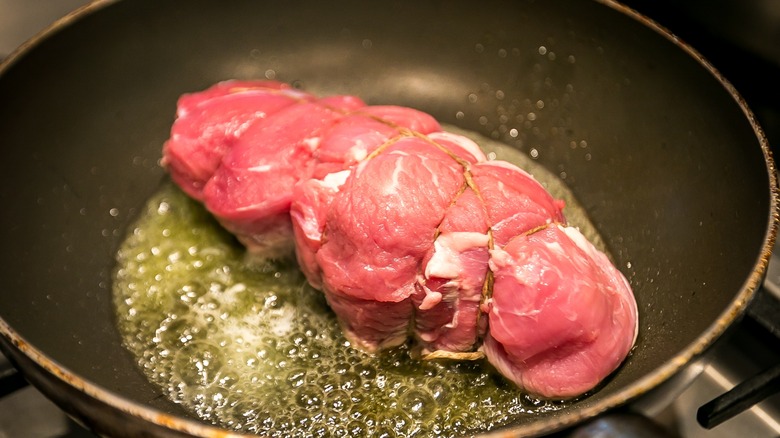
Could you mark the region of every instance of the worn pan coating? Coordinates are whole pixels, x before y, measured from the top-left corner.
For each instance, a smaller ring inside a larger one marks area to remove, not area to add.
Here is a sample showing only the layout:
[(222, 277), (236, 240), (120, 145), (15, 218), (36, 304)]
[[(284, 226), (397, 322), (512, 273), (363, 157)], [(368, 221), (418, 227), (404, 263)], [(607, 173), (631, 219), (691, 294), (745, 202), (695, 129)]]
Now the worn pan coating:
[(535, 435), (558, 430), (630, 401), (669, 379), (700, 354), (741, 314), (761, 279), (777, 226), (777, 184), (768, 146), (751, 113), (729, 84), (692, 50), (620, 5), (579, 0), (455, 2), (417, 0), (412, 2), (282, 2), (195, 0), (135, 0), (94, 3), (52, 27), (0, 66), (0, 142), (3, 151), (0, 196), (3, 205), (0, 322), (2, 346), (28, 377), (75, 416), (102, 433), (224, 436), (162, 397), (144, 378), (120, 343), (110, 297), (113, 255), (129, 223), (165, 175), (157, 163), (180, 94), (229, 78), (273, 77), (320, 94), (355, 93), (369, 102), (408, 105), (431, 113), (441, 121), (482, 132), (537, 155), (537, 160), (566, 179), (603, 233), (620, 269), (630, 278), (639, 303), (641, 326), (637, 348), (625, 364), (598, 393), (561, 412), (519, 421), (512, 432)]

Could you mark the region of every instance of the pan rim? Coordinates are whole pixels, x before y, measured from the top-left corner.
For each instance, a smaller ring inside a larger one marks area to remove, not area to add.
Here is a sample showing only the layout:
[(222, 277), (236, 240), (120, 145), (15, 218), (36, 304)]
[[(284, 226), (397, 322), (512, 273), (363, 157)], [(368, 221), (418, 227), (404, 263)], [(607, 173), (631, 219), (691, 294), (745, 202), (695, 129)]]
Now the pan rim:
[[(592, 0), (622, 14), (651, 29), (693, 58), (718, 81), (740, 108), (750, 124), (764, 155), (769, 184), (769, 216), (762, 247), (750, 273), (729, 305), (713, 323), (690, 344), (653, 371), (593, 405), (568, 409), (565, 413), (531, 423), (504, 427), (479, 436), (504, 436), (508, 433), (528, 435), (538, 435), (554, 432), (573, 425), (625, 404), (665, 382), (702, 354), (736, 321), (741, 317), (763, 281), (775, 241), (780, 219), (780, 191), (778, 187), (777, 172), (766, 135), (744, 99), (727, 79), (707, 60), (697, 51), (660, 24), (615, 0)], [(201, 437), (247, 437), (256, 435), (236, 434), (221, 428), (178, 416), (167, 414), (159, 410), (131, 400), (82, 378), (57, 362), (27, 342), (0, 316), (0, 334), (22, 353), (54, 377), (95, 399), (123, 412), (161, 427)], [(117, 0), (93, 0), (56, 21), (12, 52), (0, 65), (0, 81), (4, 74), (16, 61), (42, 41), (66, 26), (72, 25), (82, 17), (119, 1)]]

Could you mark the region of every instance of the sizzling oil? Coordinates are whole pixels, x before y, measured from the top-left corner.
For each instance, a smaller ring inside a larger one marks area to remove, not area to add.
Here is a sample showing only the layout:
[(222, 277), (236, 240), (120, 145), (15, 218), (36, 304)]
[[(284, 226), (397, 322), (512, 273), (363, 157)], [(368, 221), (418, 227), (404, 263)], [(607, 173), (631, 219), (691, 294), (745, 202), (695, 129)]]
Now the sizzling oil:
[[(125, 345), (135, 355), (143, 371), (172, 400), (183, 405), (203, 419), (231, 430), (274, 436), (452, 436), (483, 431), (546, 411), (561, 409), (564, 403), (539, 400), (524, 394), (482, 362), (421, 361), (410, 358), (407, 346), (372, 355), (353, 349), (340, 330), (321, 293), (308, 286), (295, 264), (247, 263), (242, 249), (197, 202), (190, 199), (171, 183), (166, 183), (150, 200), (118, 252), (113, 289), (119, 324)], [(479, 137), (478, 142), (490, 154), (530, 170), (554, 195), (567, 201), (566, 217), (599, 247), (601, 241), (583, 211), (561, 181), (514, 150)]]

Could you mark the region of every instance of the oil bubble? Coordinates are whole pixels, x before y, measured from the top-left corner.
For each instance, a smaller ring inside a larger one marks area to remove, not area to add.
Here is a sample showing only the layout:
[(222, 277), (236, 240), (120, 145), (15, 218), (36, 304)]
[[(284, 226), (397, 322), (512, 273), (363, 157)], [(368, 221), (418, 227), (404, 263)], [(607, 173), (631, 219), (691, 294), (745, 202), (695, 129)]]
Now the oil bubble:
[(189, 344), (175, 354), (174, 363), (180, 379), (185, 385), (194, 386), (205, 386), (212, 382), (216, 377), (222, 366), (222, 356), (218, 348), (212, 345), (198, 341)]
[(451, 396), (451, 390), (448, 385), (439, 379), (436, 379), (427, 385), (427, 388), (430, 392), (437, 404), (444, 405), (450, 404)]
[(521, 398), (521, 402), (524, 406), (529, 407), (540, 407), (544, 405), (545, 401), (541, 399), (534, 397), (530, 395), (526, 394)]
[(174, 318), (169, 318), (163, 321), (156, 333), (155, 339), (162, 345), (173, 347), (200, 339), (205, 338), (205, 327), (199, 325), (186, 317), (178, 317)]
[(319, 408), (322, 404), (323, 394), (319, 387), (314, 385), (307, 385), (303, 387), (295, 394), (296, 404), (301, 407), (308, 410), (314, 410)]
[(334, 390), (328, 395), (327, 400), (328, 407), (333, 411), (339, 413), (347, 411), (351, 408), (353, 403), (351, 398), (348, 393), (342, 390)]
[(373, 435), (379, 438), (394, 438), (398, 435), (396, 435), (394, 426), (390, 426), (382, 425), (376, 429)]
[(338, 387), (345, 390), (352, 390), (357, 388), (361, 386), (362, 380), (361, 376), (357, 373), (352, 371), (348, 371), (339, 375), (337, 379), (338, 383)]
[[(509, 423), (521, 415), (563, 408), (561, 404), (538, 404), (526, 399), (513, 386), (501, 383), (484, 363), (437, 363), (415, 359), (408, 345), (373, 354), (358, 351), (343, 335), (321, 292), (304, 285), (305, 279), (292, 263), (249, 264), (242, 248), (213, 221), (203, 207), (169, 183), (153, 196), (119, 249), (112, 285), (118, 325), (124, 342), (148, 379), (159, 385), (166, 397), (207, 421), (236, 432), (276, 436), (335, 436), (339, 434), (374, 436), (430, 436), (433, 432), (445, 436), (479, 432)], [(511, 100), (505, 95), (506, 108), (483, 116), (486, 128), (521, 146), (536, 126), (535, 117), (554, 107), (547, 100), (542, 111), (537, 99)], [(532, 157), (473, 133), (463, 132), (482, 145), (491, 157), (520, 164), (547, 186), (555, 197), (566, 201), (570, 223), (587, 230), (586, 214), (577, 215), (578, 204), (554, 174), (540, 170)], [(484, 83), (466, 98), (475, 104), (481, 96), (502, 96)], [(538, 155), (546, 145), (542, 137), (534, 140), (532, 154)], [(469, 116), (476, 125), (480, 113)], [(578, 138), (571, 147), (581, 148)]]
[(305, 377), (306, 377), (306, 370), (292, 370), (287, 376), (287, 382), (294, 388), (300, 387), (300, 386), (304, 385), (306, 381)]
[(217, 382), (220, 388), (228, 389), (232, 388), (239, 382), (240, 378), (238, 374), (230, 372), (222, 374), (219, 378)]
[(432, 395), (421, 389), (411, 389), (401, 396), (401, 408), (413, 419), (419, 421), (424, 421), (432, 417), (435, 411), (436, 404)]
[(370, 430), (368, 426), (358, 421), (351, 421), (347, 427), (347, 431), (349, 436), (368, 436), (368, 433)]

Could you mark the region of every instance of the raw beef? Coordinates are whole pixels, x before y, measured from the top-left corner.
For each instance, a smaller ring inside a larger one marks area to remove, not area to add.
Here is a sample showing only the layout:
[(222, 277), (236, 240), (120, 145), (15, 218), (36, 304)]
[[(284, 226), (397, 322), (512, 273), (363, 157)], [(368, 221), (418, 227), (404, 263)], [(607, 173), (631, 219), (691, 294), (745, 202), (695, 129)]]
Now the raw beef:
[[(268, 257), (280, 257), (292, 252), (291, 232), (289, 210), (293, 188), (298, 182), (311, 176), (313, 169), (312, 155), (318, 146), (323, 134), (343, 117), (343, 108), (327, 106), (319, 102), (303, 102), (283, 109), (250, 125), (232, 147), (222, 158), (221, 164), (206, 184), (203, 191), (204, 203), (226, 229), (234, 233), (250, 252)], [(344, 107), (361, 106), (362, 102), (346, 101)]]
[(344, 172), (331, 180), (310, 180), (300, 185), (291, 208), (300, 262), (310, 282), (323, 290), (349, 338), (362, 348), (372, 351), (406, 342), (407, 333), (413, 333), (426, 353), (441, 350), (449, 352), (469, 352), (477, 348), (484, 329), (480, 307), (486, 289), (489, 249), (493, 239), (503, 243), (511, 231), (516, 235), (549, 223), (563, 221), (561, 202), (555, 200), (529, 174), (505, 162), (488, 162), (473, 142), (453, 134), (433, 133), (424, 140), (412, 136), (396, 142), (374, 157), (363, 162), (352, 172)]
[(164, 145), (162, 162), (178, 185), (193, 198), (203, 201), (208, 210), (246, 246), (249, 252), (264, 258), (280, 258), (292, 253), (293, 244), (289, 210), (293, 189), (298, 182), (313, 176), (321, 176), (352, 166), (401, 130), (427, 133), (440, 130), (439, 123), (429, 115), (412, 109), (393, 106), (367, 106), (358, 98), (351, 96), (334, 96), (320, 99), (282, 83), (271, 81), (225, 81), (202, 92), (184, 95), (179, 100), (176, 119), (171, 130), (171, 137)]
[(310, 282), (324, 290), (329, 303), (336, 313), (348, 337), (360, 347), (371, 351), (405, 343), (411, 326), (414, 309), (411, 299), (418, 291), (417, 282), (421, 259), (432, 249), (434, 235), (453, 199), (466, 185), (463, 172), (454, 157), (472, 163), (485, 157), (472, 143), (461, 137), (466, 149), (452, 142), (446, 151), (431, 142), (439, 137), (449, 143), (451, 135), (434, 133), (425, 138), (412, 135), (404, 136), (389, 144), (374, 157), (363, 161), (351, 171), (341, 173), (342, 178), (335, 182), (310, 180), (299, 187), (291, 210), (298, 243), (297, 248), (301, 263)]
[(546, 397), (567, 398), (589, 391), (619, 366), (632, 347), (637, 335), (637, 309), (631, 289), (622, 274), (576, 230), (566, 226), (562, 202), (553, 198), (531, 175), (509, 163), (488, 160), (476, 143), (464, 137), (445, 132), (430, 115), (412, 109), (393, 106), (367, 106), (356, 97), (338, 96), (320, 99), (273, 81), (232, 81), (181, 98), (170, 140), (165, 144), (163, 161), (174, 179), (190, 195), (199, 200), (254, 254), (266, 257), (284, 256), (294, 244), (296, 257), (310, 284), (323, 292), (349, 340), (360, 349), (376, 351), (406, 343), (411, 336), (423, 358), (478, 358), (484, 354), (500, 373), (527, 391)]
[(313, 100), (314, 97), (281, 83), (268, 81), (225, 81), (199, 93), (187, 94), (180, 97), (177, 108), (177, 118), (172, 126), (170, 139), (164, 144), (162, 164), (168, 168), (174, 181), (189, 195), (198, 200), (202, 200), (202, 190), (219, 166), (222, 158), (248, 126), (285, 107), (301, 101)]
[(593, 247), (575, 228), (551, 225), (540, 230), (513, 238), (504, 248), (491, 251), (490, 267), (494, 277), (492, 297), (487, 302), (490, 329), (484, 343), (484, 350), (489, 361), (505, 376), (530, 392), (548, 397), (575, 397), (593, 388), (622, 362), (634, 344), (638, 332), (637, 309), (629, 284), (604, 255)]

